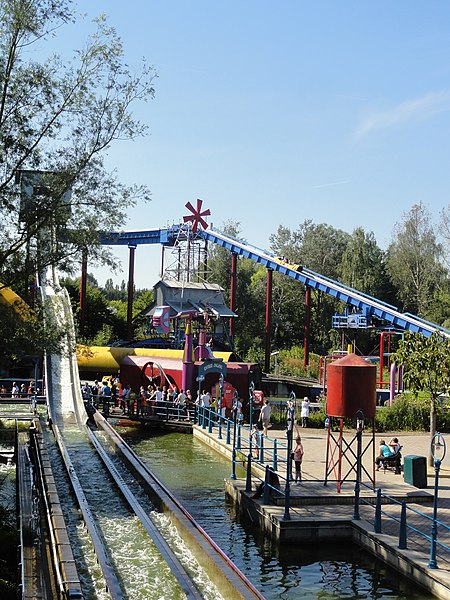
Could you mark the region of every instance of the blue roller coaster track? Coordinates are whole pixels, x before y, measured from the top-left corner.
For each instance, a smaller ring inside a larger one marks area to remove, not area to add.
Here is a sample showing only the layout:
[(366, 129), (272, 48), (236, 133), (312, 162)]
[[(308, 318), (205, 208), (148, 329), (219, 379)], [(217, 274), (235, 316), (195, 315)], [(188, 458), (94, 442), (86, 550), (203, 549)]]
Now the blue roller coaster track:
[[(208, 241), (227, 249), (232, 253), (251, 259), (255, 262), (298, 281), (311, 288), (320, 291), (329, 295), (361, 312), (368, 319), (374, 317), (395, 329), (412, 331), (428, 337), (435, 331), (446, 337), (450, 337), (450, 331), (436, 324), (429, 322), (409, 313), (401, 313), (397, 308), (306, 268), (293, 265), (281, 260), (270, 252), (256, 247), (243, 240), (232, 237), (213, 227), (197, 230), (196, 235)], [(144, 231), (115, 232), (101, 234), (101, 243), (105, 245), (119, 245), (136, 246), (142, 244), (160, 244), (166, 246), (173, 246), (180, 238), (180, 234), (186, 237), (193, 234), (187, 225), (175, 225), (169, 228)]]

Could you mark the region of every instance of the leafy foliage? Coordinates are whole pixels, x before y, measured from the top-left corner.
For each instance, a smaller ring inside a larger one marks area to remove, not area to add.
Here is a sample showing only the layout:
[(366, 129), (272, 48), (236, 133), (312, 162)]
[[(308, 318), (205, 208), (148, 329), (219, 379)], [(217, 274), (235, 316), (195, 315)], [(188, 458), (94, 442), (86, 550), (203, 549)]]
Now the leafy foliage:
[(404, 369), (404, 383), (411, 392), (416, 395), (421, 391), (427, 393), (430, 410), (429, 422), (430, 436), (434, 435), (436, 431), (436, 418), (438, 399), (441, 394), (447, 394), (450, 389), (450, 339), (442, 337), (440, 333), (435, 332), (428, 338), (420, 334), (406, 332), (404, 340), (400, 343), (399, 348), (392, 358), (396, 365), (401, 365)]
[(392, 281), (398, 290), (398, 296), (404, 310), (427, 318), (429, 304), (434, 295), (438, 291), (446, 273), (440, 260), (442, 256), (442, 246), (438, 243), (430, 221), (430, 214), (421, 202), (413, 206), (405, 216), (403, 222), (395, 226), (393, 240), (388, 249), (387, 256), (387, 271)]
[(85, 247), (89, 247), (92, 260), (101, 259), (114, 266), (110, 254), (100, 246), (98, 231), (122, 226), (127, 209), (138, 199), (146, 199), (150, 196), (146, 187), (126, 187), (104, 168), (104, 153), (115, 140), (129, 140), (145, 134), (145, 127), (132, 116), (131, 107), (137, 102), (153, 98), (155, 71), (144, 62), (135, 75), (125, 64), (123, 47), (114, 29), (108, 25), (104, 17), (97, 19), (94, 32), (71, 61), (52, 54), (52, 35), (74, 20), (70, 0), (4, 0), (0, 5), (0, 61), (2, 75), (0, 79), (0, 156), (2, 164), (2, 176), (0, 180), (0, 212), (3, 233), (0, 243), (0, 276), (5, 283), (22, 281), (23, 292), (28, 293), (28, 277), (53, 263), (69, 272)]

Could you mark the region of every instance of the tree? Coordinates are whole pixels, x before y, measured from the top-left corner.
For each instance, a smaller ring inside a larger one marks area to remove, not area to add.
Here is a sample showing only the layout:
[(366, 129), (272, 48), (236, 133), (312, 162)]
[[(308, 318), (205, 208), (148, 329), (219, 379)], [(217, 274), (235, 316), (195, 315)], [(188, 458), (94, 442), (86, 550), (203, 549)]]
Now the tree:
[[(60, 28), (75, 20), (70, 0), (3, 0), (0, 5), (0, 157), (2, 164), (0, 183), (0, 214), (2, 221), (2, 237), (0, 241), (0, 274), (3, 281), (9, 283), (22, 279), (26, 291), (28, 276), (49, 264), (54, 264), (70, 272), (73, 262), (84, 248), (89, 248), (91, 261), (100, 259), (113, 265), (110, 253), (99, 245), (99, 230), (109, 230), (122, 226), (127, 209), (139, 199), (149, 199), (147, 187), (131, 187), (121, 184), (114, 173), (108, 173), (104, 165), (104, 154), (115, 140), (131, 140), (144, 134), (146, 129), (131, 113), (134, 103), (153, 98), (155, 71), (144, 61), (136, 75), (125, 64), (122, 44), (114, 29), (101, 17), (96, 20), (96, 30), (71, 61), (51, 53), (51, 38)], [(44, 46), (49, 48), (48, 58), (41, 59)]]
[(393, 283), (398, 288), (398, 294), (404, 310), (427, 318), (430, 301), (439, 289), (446, 273), (440, 261), (442, 254), (442, 247), (437, 241), (430, 222), (429, 212), (423, 204), (419, 203), (413, 206), (410, 211), (406, 214), (402, 223), (397, 223), (394, 229), (394, 238), (387, 251), (387, 271)]
[[(432, 439), (436, 431), (436, 406), (440, 395), (450, 392), (450, 339), (442, 337), (439, 332), (435, 332), (427, 338), (421, 334), (406, 332), (404, 339), (400, 342), (399, 349), (390, 359), (398, 366), (402, 366), (404, 370), (403, 380), (406, 386), (415, 394), (421, 391), (426, 392), (430, 399), (430, 435)], [(433, 464), (431, 452), (431, 439), (430, 441), (429, 465)]]
[(384, 282), (386, 278), (384, 263), (384, 256), (382, 250), (378, 247), (373, 232), (366, 233), (363, 228), (359, 227), (353, 231), (351, 239), (349, 240), (343, 253), (340, 265), (340, 276), (342, 282), (351, 287), (371, 296), (382, 299), (385, 288)]
[[(309, 269), (336, 280), (339, 276), (339, 267), (344, 253), (351, 239), (350, 235), (327, 224), (315, 224), (310, 220), (305, 220), (294, 232), (285, 227), (280, 226), (276, 234), (270, 237), (271, 247), (276, 254), (288, 257), (290, 261), (304, 265)], [(334, 299), (325, 295), (318, 291), (313, 290), (311, 296), (311, 328), (310, 347), (311, 351), (326, 354), (333, 344), (331, 325), (332, 316), (337, 312), (338, 302)], [(304, 311), (299, 305), (303, 304), (302, 296), (297, 290), (298, 309), (296, 313), (299, 318), (304, 315)]]

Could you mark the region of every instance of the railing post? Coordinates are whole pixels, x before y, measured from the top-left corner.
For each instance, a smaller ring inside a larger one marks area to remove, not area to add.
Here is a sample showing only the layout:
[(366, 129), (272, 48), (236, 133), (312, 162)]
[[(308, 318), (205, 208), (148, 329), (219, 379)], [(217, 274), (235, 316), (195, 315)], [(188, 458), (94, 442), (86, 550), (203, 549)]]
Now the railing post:
[(212, 433), (212, 412), (211, 408), (209, 408), (207, 409), (208, 413), (208, 433)]
[(206, 427), (206, 409), (203, 405), (202, 410), (202, 429), (205, 429)]
[(362, 434), (364, 426), (364, 415), (362, 411), (358, 410), (356, 414), (356, 427), (357, 449), (356, 481), (355, 482), (355, 494), (354, 509), (353, 520), (360, 520), (360, 492), (361, 470), (361, 461), (362, 439)]
[(433, 517), (431, 531), (430, 558), (428, 566), (432, 569), (437, 568), (436, 555), (436, 549), (438, 529), (437, 524), (438, 499), (439, 483), (439, 473), (442, 461), (444, 460), (446, 453), (446, 442), (444, 436), (438, 432), (433, 435), (431, 446), (431, 453), (433, 460), (435, 472), (434, 491), (433, 513)]
[(400, 521), (399, 544), (399, 549), (407, 549), (407, 535), (406, 512), (406, 502), (402, 500), (401, 516)]
[(223, 439), (222, 436), (222, 412), (221, 407), (219, 404), (218, 411), (218, 439)]
[(277, 439), (275, 438), (273, 442), (273, 465), (272, 467), (274, 471), (277, 471), (278, 470), (277, 466), (278, 456), (277, 443)]
[(236, 464), (236, 440), (237, 418), (237, 408), (235, 405), (232, 412), (233, 414), (233, 435), (232, 458), (232, 470), (231, 474), (230, 479), (235, 480), (236, 480), (236, 469), (235, 471)]
[(241, 449), (241, 426), (238, 422), (237, 429), (237, 436), (236, 445), (236, 449), (239, 450)]
[(246, 492), (251, 492), (252, 488), (252, 481), (251, 464), (252, 458), (251, 451), (247, 456), (247, 461), (246, 482)]
[(380, 534), (382, 530), (381, 525), (381, 489), (379, 488), (377, 489), (376, 506), (375, 510), (374, 531), (375, 533)]
[(269, 497), (270, 493), (269, 484), (269, 467), (270, 466), (266, 465), (265, 474), (264, 488), (263, 501), (264, 504), (269, 504)]
[(290, 515), (289, 511), (290, 507), (290, 480), (292, 476), (292, 462), (291, 455), (292, 449), (293, 427), (293, 419), (288, 417), (287, 422), (286, 434), (287, 438), (287, 459), (286, 472), (285, 495), (285, 507), (283, 519), (286, 520), (290, 520)]
[(226, 430), (226, 444), (230, 444), (231, 440), (231, 423), (229, 419), (227, 419)]
[(262, 463), (264, 463), (264, 436), (265, 435), (261, 434), (260, 439), (259, 457), (259, 461)]

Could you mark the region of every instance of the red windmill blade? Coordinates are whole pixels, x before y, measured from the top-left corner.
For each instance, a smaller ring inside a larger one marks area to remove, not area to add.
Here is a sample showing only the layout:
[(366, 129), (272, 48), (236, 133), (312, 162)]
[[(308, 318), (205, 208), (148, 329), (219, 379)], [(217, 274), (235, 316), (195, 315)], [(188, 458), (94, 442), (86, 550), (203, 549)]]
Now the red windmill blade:
[(189, 202), (186, 203), (186, 208), (192, 212), (192, 215), (185, 216), (183, 217), (184, 223), (191, 222), (192, 224), (192, 231), (196, 234), (198, 227), (199, 223), (205, 230), (209, 226), (203, 217), (208, 216), (211, 214), (210, 210), (208, 209), (202, 211), (202, 207), (203, 201), (200, 199), (196, 199), (196, 208)]

